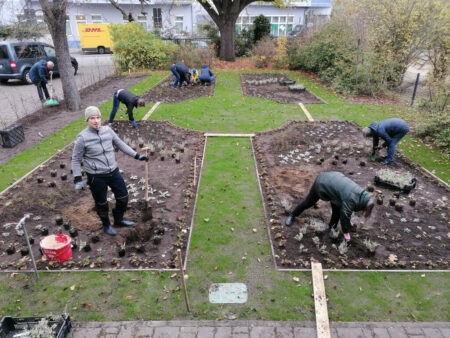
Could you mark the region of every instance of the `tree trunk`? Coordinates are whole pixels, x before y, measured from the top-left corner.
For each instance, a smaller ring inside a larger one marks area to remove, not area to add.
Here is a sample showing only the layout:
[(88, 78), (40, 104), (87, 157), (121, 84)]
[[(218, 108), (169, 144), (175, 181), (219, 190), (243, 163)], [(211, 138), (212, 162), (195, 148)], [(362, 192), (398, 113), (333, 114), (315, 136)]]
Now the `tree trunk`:
[(235, 28), (236, 18), (228, 18), (224, 20), (221, 20), (217, 23), (220, 34), (221, 43), (220, 46), (220, 54), (219, 59), (226, 61), (235, 61), (235, 55), (234, 51), (235, 43)]
[(53, 41), (56, 53), (56, 57), (62, 85), (64, 98), (68, 111), (78, 111), (81, 107), (81, 100), (77, 86), (74, 77), (74, 73), (70, 57), (66, 33), (66, 16), (67, 0), (55, 0), (51, 3), (46, 0), (39, 0)]

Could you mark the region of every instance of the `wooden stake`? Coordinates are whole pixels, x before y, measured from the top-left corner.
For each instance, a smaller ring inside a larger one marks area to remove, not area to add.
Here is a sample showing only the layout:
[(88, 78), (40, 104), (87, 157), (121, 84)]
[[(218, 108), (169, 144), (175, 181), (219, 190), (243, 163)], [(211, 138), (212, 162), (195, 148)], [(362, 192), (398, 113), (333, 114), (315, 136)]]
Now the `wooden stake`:
[(188, 313), (189, 312), (191, 311), (190, 308), (187, 292), (185, 282), (183, 267), (181, 252), (180, 248), (179, 250), (178, 248), (177, 252), (179, 264), (180, 272), (180, 276), (183, 289), (184, 293), (184, 297)]
[[(148, 190), (149, 180), (148, 165), (148, 161), (145, 161), (145, 195), (144, 193), (146, 203), (148, 203)], [(148, 147), (143, 148), (141, 149), (144, 150), (144, 155), (148, 157)]]

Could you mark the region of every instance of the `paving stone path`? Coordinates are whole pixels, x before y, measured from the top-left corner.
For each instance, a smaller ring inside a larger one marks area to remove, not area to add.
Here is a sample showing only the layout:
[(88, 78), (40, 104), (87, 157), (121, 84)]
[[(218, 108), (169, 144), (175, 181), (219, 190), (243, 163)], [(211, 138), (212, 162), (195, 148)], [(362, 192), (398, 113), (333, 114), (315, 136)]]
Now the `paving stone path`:
[[(235, 321), (129, 321), (107, 322), (74, 322), (71, 334), (71, 338), (111, 338), (115, 337), (126, 338), (260, 338), (316, 338), (315, 322), (285, 321), (251, 321), (237, 320)], [(330, 322), (331, 332), (331, 337), (342, 338), (402, 338), (406, 337), (417, 338), (450, 338), (450, 323), (444, 322), (357, 322)]]

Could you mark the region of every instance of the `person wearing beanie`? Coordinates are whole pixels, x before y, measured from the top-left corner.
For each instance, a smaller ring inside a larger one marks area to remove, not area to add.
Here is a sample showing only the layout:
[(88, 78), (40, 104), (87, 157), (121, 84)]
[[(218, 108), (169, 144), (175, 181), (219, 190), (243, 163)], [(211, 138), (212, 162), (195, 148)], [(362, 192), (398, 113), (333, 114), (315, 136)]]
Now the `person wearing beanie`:
[[(369, 125), (369, 127), (363, 128), (362, 132), (365, 137), (373, 137), (372, 158), (375, 161), (375, 154), (377, 150), (387, 147), (387, 156), (382, 157), (383, 161), (382, 164), (391, 164), (393, 161), (397, 143), (409, 132), (409, 128), (407, 123), (403, 119), (397, 118), (389, 118), (391, 119), (386, 119), (379, 122), (374, 122)], [(379, 138), (381, 138), (385, 141), (381, 147), (379, 147)]]
[(127, 109), (127, 114), (129, 119), (134, 127), (137, 127), (137, 123), (134, 119), (133, 114), (133, 109), (139, 107), (144, 107), (146, 102), (139, 97), (124, 89), (120, 89), (115, 91), (113, 97), (113, 106), (110, 114), (108, 124), (112, 124), (121, 102), (126, 105)]
[[(54, 63), (51, 61), (41, 60), (33, 65), (29, 72), (29, 76), (32, 83), (36, 85), (39, 98), (42, 103), (50, 99), (50, 96), (47, 87), (48, 80), (47, 79), (47, 71), (52, 71), (54, 67)], [(45, 93), (45, 99), (43, 98)]]
[(115, 227), (129, 227), (134, 226), (134, 222), (123, 219), (128, 203), (128, 192), (123, 178), (119, 170), (115, 155), (115, 148), (117, 148), (126, 154), (137, 160), (144, 161), (148, 161), (148, 157), (139, 154), (121, 140), (115, 132), (108, 126), (101, 126), (101, 112), (96, 106), (90, 106), (85, 109), (85, 118), (88, 126), (78, 134), (75, 143), (72, 156), (72, 170), (74, 177), (75, 190), (84, 190), (84, 184), (82, 178), (81, 168), (82, 162), (86, 172), (88, 185), (95, 203), (95, 209), (102, 223), (105, 233), (113, 236), (117, 235), (116, 229), (111, 225), (109, 217), (109, 205), (107, 199), (107, 192), (109, 186), (115, 197), (116, 203), (112, 211)]
[(295, 217), (299, 216), (303, 211), (315, 205), (319, 200), (330, 201), (332, 210), (331, 219), (329, 223), (329, 234), (330, 238), (334, 239), (338, 236), (335, 235), (337, 226), (340, 220), (342, 231), (347, 242), (351, 240), (350, 232), (351, 228), (351, 216), (354, 211), (364, 211), (364, 217), (369, 218), (375, 204), (374, 197), (367, 192), (346, 176), (339, 172), (324, 172), (318, 175), (306, 198), (298, 204), (285, 220), (285, 225), (289, 227), (293, 222)]
[(199, 80), (200, 80), (202, 85), (207, 84), (214, 82), (214, 75), (213, 73), (207, 64), (203, 64), (202, 67), (201, 72), (199, 76)]

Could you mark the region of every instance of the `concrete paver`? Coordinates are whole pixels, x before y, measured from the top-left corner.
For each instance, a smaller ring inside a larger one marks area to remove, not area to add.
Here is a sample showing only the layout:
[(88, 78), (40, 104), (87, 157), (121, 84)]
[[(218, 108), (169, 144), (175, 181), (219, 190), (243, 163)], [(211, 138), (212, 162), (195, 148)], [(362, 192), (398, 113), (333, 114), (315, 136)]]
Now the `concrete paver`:
[[(259, 321), (253, 320), (215, 321), (211, 320), (197, 321), (187, 321), (177, 320), (175, 321), (135, 321), (113, 322), (73, 322), (73, 327), (70, 337), (75, 338), (174, 338), (284, 338), (309, 338), (316, 337), (315, 323), (311, 321)], [(370, 337), (381, 338), (400, 338), (404, 337), (413, 338), (450, 338), (450, 323), (444, 322), (431, 322), (427, 323), (407, 322), (400, 323), (384, 322), (330, 322), (331, 338), (366, 338)]]

